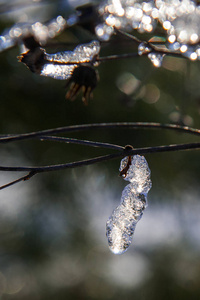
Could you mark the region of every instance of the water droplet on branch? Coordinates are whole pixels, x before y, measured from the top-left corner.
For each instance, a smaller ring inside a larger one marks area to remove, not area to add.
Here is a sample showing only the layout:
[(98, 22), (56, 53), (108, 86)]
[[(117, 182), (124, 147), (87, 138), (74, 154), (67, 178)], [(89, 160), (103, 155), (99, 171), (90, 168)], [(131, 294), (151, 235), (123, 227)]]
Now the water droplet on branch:
[(164, 56), (164, 54), (163, 54), (152, 52), (153, 53), (149, 53), (148, 56), (148, 57), (151, 61), (155, 67), (161, 67)]
[(152, 50), (146, 43), (143, 42), (139, 44), (138, 49), (138, 53), (140, 56), (149, 52)]

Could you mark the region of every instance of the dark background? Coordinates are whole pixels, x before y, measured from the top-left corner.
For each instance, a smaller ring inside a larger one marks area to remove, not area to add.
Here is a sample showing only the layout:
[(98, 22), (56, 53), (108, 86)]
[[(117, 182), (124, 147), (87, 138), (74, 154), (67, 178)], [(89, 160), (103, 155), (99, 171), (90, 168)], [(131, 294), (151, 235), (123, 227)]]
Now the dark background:
[[(80, 168), (37, 175), (29, 181), (22, 182), (0, 192), (0, 299), (7, 299), (141, 299), (200, 299), (200, 219), (199, 188), (200, 168), (198, 151), (184, 151), (179, 152), (145, 155), (152, 173), (152, 188), (148, 196), (149, 205), (137, 226), (132, 245), (124, 255), (116, 256), (110, 252), (105, 234), (105, 223), (114, 208), (118, 205), (125, 183), (118, 175), (120, 159)], [(80, 94), (73, 103), (65, 99), (65, 82), (41, 77), (30, 72), (17, 58), (20, 53), (20, 46), (0, 53), (0, 134), (22, 133), (70, 125), (103, 122), (146, 122), (179, 123), (199, 128), (200, 100), (200, 87), (199, 62), (192, 62), (179, 58), (165, 57), (161, 68), (154, 68), (147, 57), (119, 60), (103, 63), (98, 68), (100, 80), (88, 107), (83, 105)], [(38, 166), (69, 162), (89, 158), (109, 153), (113, 151), (73, 145), (33, 140), (0, 145), (0, 166)], [(124, 146), (130, 144), (136, 147), (142, 147), (198, 141), (198, 137), (165, 130), (127, 130), (111, 129), (109, 130), (94, 130), (66, 135), (70, 137), (113, 143)], [(73, 49), (74, 45), (90, 41), (96, 37), (79, 25), (65, 31), (52, 41), (56, 44), (46, 48), (48, 52)], [(124, 38), (115, 35), (110, 42), (102, 45), (101, 56), (136, 51), (135, 44)], [(70, 12), (67, 5), (63, 6), (58, 2), (52, 6), (50, 1), (48, 6), (40, 7), (45, 13), (44, 20), (54, 17), (62, 11), (65, 17)], [(24, 10), (18, 9), (11, 14), (1, 14), (1, 32), (18, 20)], [(2, 185), (18, 178), (21, 174), (5, 172), (0, 173), (0, 184)], [(33, 4), (28, 12), (33, 20), (42, 19)], [(134, 85), (141, 82), (141, 88), (135, 93)]]

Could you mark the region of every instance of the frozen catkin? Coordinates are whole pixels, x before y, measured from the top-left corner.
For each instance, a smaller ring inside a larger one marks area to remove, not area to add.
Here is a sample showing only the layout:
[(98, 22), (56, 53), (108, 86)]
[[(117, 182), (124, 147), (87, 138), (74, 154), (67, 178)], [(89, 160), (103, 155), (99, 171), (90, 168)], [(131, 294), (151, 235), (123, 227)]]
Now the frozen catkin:
[(143, 214), (144, 209), (147, 207), (147, 195), (152, 186), (150, 176), (151, 173), (147, 162), (144, 157), (139, 155), (125, 157), (121, 162), (119, 171), (124, 179), (130, 182), (124, 189), (122, 192), (121, 201), (119, 205), (115, 209), (112, 214), (109, 218), (106, 224), (106, 233), (110, 250), (115, 254), (121, 254), (125, 252), (130, 245), (132, 241), (132, 237), (137, 223), (139, 221)]

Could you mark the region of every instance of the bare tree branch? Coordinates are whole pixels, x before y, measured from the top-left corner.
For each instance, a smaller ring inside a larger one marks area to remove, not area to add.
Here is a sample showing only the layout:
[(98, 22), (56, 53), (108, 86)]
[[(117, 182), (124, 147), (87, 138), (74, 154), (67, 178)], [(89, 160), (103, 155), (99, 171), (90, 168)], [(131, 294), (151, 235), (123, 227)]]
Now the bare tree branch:
[(192, 143), (188, 144), (181, 144), (177, 145), (177, 144), (159, 146), (155, 147), (148, 147), (129, 150), (128, 148), (128, 150), (124, 148), (124, 150), (117, 153), (110, 154), (93, 158), (64, 164), (52, 165), (40, 167), (26, 167), (28, 166), (23, 167), (19, 166), (13, 167), (0, 166), (0, 171), (24, 172), (29, 171), (27, 172), (41, 173), (45, 172), (56, 171), (71, 168), (81, 167), (82, 166), (94, 164), (100, 162), (127, 156), (129, 155), (144, 154), (151, 153), (168, 152), (184, 150), (200, 149), (200, 143)]
[(0, 143), (5, 143), (36, 138), (42, 140), (53, 141), (85, 145), (88, 146), (112, 149), (114, 150), (118, 150), (118, 152), (88, 159), (79, 161), (62, 164), (36, 167), (22, 166), (0, 166), (0, 171), (19, 172), (29, 172), (28, 174), (0, 187), (0, 190), (11, 186), (22, 181), (28, 180), (35, 175), (40, 173), (63, 170), (66, 169), (79, 167), (93, 164), (130, 155), (177, 151), (184, 150), (200, 149), (200, 143), (180, 144), (159, 146), (155, 147), (149, 147), (134, 149), (108, 143), (90, 141), (64, 137), (48, 136), (43, 134), (53, 134), (88, 130), (99, 129), (120, 129), (118, 128), (127, 129), (165, 129), (183, 132), (189, 134), (200, 135), (200, 130), (178, 125), (154, 123), (124, 123), (99, 123), (79, 125), (75, 125), (45, 130), (23, 134), (16, 135), (2, 136), (0, 138)]
[(40, 139), (42, 141), (46, 141), (44, 140), (51, 141), (62, 142), (70, 144), (77, 144), (89, 146), (94, 147), (107, 148), (117, 150), (122, 150), (125, 148), (122, 146), (116, 145), (108, 143), (98, 142), (91, 141), (85, 140), (81, 140), (73, 138), (60, 137), (54, 136), (41, 136)]
[(165, 124), (150, 122), (114, 122), (112, 123), (95, 123), (91, 124), (73, 125), (69, 126), (50, 129), (40, 131), (21, 134), (8, 135), (0, 136), (0, 143), (6, 143), (36, 138), (40, 138), (42, 136), (52, 134), (75, 132), (82, 131), (98, 129), (134, 129), (163, 129), (183, 132), (189, 134), (196, 135), (200, 135), (200, 130), (198, 129), (191, 128), (187, 126), (183, 126), (174, 124)]
[(18, 178), (18, 179), (11, 182), (7, 184), (1, 186), (0, 189), (1, 190), (9, 187), (13, 185), (22, 181), (24, 181), (28, 180), (37, 173), (33, 172), (30, 172), (30, 173), (22, 177)]

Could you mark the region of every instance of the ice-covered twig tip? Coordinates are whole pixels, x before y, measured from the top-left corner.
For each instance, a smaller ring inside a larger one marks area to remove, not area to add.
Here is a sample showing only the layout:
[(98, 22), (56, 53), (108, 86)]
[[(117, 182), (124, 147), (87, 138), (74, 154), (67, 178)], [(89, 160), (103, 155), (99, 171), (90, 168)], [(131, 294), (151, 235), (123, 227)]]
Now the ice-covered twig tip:
[(89, 98), (91, 98), (93, 89), (96, 87), (98, 79), (98, 72), (92, 67), (97, 65), (97, 59), (100, 49), (100, 43), (96, 40), (91, 41), (90, 43), (78, 45), (73, 51), (68, 51), (60, 52), (52, 54), (48, 54), (45, 49), (40, 47), (33, 37), (28, 38), (24, 39), (24, 45), (30, 48), (28, 52), (24, 53), (19, 57), (19, 61), (23, 63), (33, 72), (39, 74), (39, 75), (61, 80), (68, 80), (67, 85), (68, 87), (70, 84), (70, 89), (66, 95), (66, 99), (74, 100), (81, 88), (83, 91), (83, 95), (82, 99), (85, 104), (87, 104)]
[(124, 189), (122, 192), (121, 201), (119, 205), (115, 209), (112, 214), (109, 218), (106, 224), (106, 233), (110, 250), (115, 254), (121, 254), (125, 252), (130, 245), (132, 241), (132, 237), (137, 223), (143, 215), (143, 211), (147, 206), (147, 195), (152, 185), (150, 177), (151, 173), (147, 162), (144, 156), (137, 155), (125, 157), (121, 160), (120, 169), (120, 173), (124, 179), (130, 182)]

